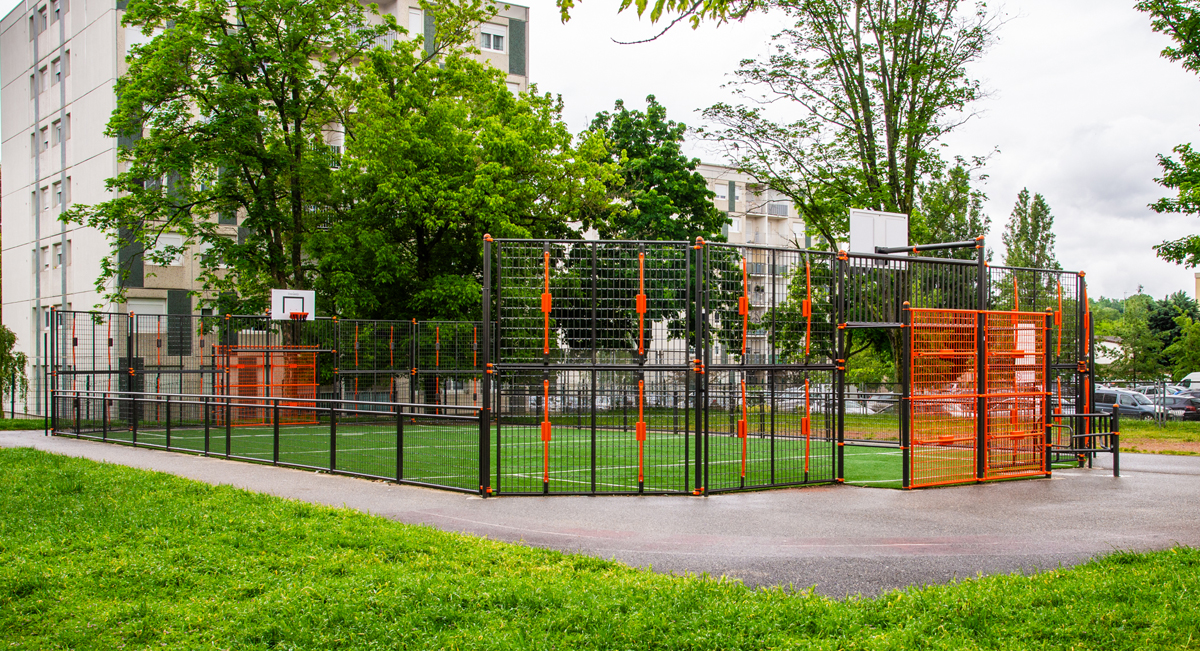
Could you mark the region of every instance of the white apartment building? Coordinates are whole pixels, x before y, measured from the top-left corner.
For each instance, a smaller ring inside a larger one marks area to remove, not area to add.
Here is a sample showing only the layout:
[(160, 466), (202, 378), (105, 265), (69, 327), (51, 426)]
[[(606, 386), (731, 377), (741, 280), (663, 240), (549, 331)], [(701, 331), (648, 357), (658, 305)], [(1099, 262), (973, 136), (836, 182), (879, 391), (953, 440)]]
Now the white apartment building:
[(790, 199), (766, 188), (754, 178), (727, 166), (705, 163), (701, 163), (696, 171), (709, 181), (709, 186), (715, 193), (714, 202), (718, 209), (728, 214), (732, 222), (722, 231), (730, 243), (782, 247), (805, 248), (811, 244), (811, 239), (806, 237), (804, 221), (797, 213)]
[[(45, 398), (45, 368), (51, 308), (87, 310), (102, 301), (93, 283), (99, 274), (101, 258), (109, 252), (110, 239), (96, 230), (58, 222), (59, 213), (74, 203), (96, 204), (110, 198), (104, 182), (118, 173), (117, 139), (102, 135), (115, 105), (114, 83), (125, 70), (129, 46), (146, 40), (137, 29), (120, 26), (127, 0), (25, 0), (0, 21), (0, 149), (5, 175), (0, 203), (2, 213), (3, 323), (17, 334), (18, 348), (31, 358), (31, 390), (26, 411), (41, 414)], [(130, 268), (128, 305), (105, 305), (104, 311), (134, 311), (141, 314), (191, 314), (198, 309), (189, 292), (197, 289), (198, 257), (189, 252), (166, 268), (143, 263), (140, 251), (129, 251), (120, 257)], [(480, 57), (506, 73), (510, 91), (523, 91), (528, 87), (528, 7), (498, 4), (496, 16), (478, 28)], [(431, 48), (436, 31), (434, 20), (409, 0), (380, 3), (380, 7)], [(237, 218), (229, 217), (227, 232), (236, 237)]]

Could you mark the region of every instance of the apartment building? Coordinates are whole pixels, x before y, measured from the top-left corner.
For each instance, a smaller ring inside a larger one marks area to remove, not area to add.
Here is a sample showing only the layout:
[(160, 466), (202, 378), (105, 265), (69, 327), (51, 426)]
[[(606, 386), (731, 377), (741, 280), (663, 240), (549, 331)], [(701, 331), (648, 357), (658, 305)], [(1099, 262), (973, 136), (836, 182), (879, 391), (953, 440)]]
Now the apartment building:
[[(96, 230), (58, 222), (60, 212), (75, 203), (95, 204), (109, 199), (104, 182), (118, 173), (117, 139), (102, 135), (115, 105), (114, 83), (125, 70), (130, 45), (145, 41), (139, 30), (121, 27), (126, 0), (25, 0), (0, 21), (0, 154), (4, 159), (5, 181), (0, 201), (2, 213), (3, 323), (18, 335), (18, 348), (31, 358), (31, 393), (26, 411), (41, 414), (45, 396), (45, 373), (51, 309), (90, 309), (103, 301), (94, 283), (110, 245), (108, 236)], [(190, 251), (163, 267), (152, 265), (137, 251), (125, 251), (120, 257), (130, 271), (128, 304), (101, 306), (105, 311), (133, 311), (140, 314), (192, 314), (198, 307), (190, 292), (198, 289), (199, 256)], [(515, 92), (528, 88), (528, 7), (498, 4), (496, 17), (478, 27), (480, 57), (506, 73), (509, 89)], [(435, 21), (411, 1), (395, 0), (380, 6), (431, 48), (436, 34)], [(223, 218), (222, 227), (231, 238), (237, 235), (237, 217)], [(161, 245), (179, 244), (167, 235)]]
[[(797, 213), (791, 200), (766, 188), (753, 177), (726, 166), (703, 163), (696, 169), (709, 183), (714, 193), (714, 204), (729, 216), (731, 223), (721, 231), (729, 243), (755, 245), (767, 247), (809, 248), (812, 238), (806, 234), (804, 221)], [(791, 256), (770, 255), (769, 251), (749, 249), (747, 253), (747, 286), (750, 309), (750, 327), (748, 331), (746, 355), (748, 363), (766, 363), (768, 352), (767, 331), (762, 321), (770, 307), (783, 301), (788, 290), (788, 276), (795, 268)], [(728, 362), (728, 355), (741, 351), (724, 351), (718, 343), (714, 353)]]

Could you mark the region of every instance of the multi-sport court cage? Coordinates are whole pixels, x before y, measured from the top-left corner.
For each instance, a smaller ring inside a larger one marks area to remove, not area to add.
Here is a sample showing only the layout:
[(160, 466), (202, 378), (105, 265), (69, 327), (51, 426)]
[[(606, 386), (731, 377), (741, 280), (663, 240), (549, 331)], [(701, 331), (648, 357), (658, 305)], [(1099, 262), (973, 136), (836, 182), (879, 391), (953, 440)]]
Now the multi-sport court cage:
[(839, 482), (845, 479), (847, 336), (853, 329), (880, 328), (890, 332), (903, 356), (898, 442), (905, 488), (1048, 475), (1053, 463), (1118, 450), (1115, 422), (1091, 412), (1093, 346), (1083, 273), (994, 267), (978, 262), (906, 255), (850, 254), (758, 246), (675, 242), (496, 240), (486, 239), (481, 322), (277, 320), (262, 316), (186, 316), (55, 312), (52, 430), (67, 434), (492, 494), (711, 493), (733, 490)]

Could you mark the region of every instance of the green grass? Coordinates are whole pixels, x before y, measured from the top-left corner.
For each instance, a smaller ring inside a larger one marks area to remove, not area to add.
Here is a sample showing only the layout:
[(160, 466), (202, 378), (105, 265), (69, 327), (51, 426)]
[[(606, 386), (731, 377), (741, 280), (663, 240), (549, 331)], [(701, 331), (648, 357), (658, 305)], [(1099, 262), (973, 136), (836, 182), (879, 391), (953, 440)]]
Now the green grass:
[(1148, 448), (1155, 453), (1194, 455), (1200, 452), (1200, 421), (1169, 421), (1161, 428), (1153, 421), (1145, 421), (1122, 418), (1120, 424), (1122, 447), (1130, 451), (1137, 451)]
[(25, 430), (44, 430), (46, 422), (45, 418), (26, 419), (12, 419), (7, 417), (0, 420), (0, 431)]
[(22, 449), (0, 449), (0, 636), (5, 649), (773, 649), (1185, 649), (1200, 641), (1200, 551), (1182, 548), (1147, 554), (1119, 553), (1079, 567), (1027, 576), (1003, 575), (890, 593), (879, 598), (835, 600), (800, 591), (749, 589), (738, 582), (664, 576), (589, 557), (518, 546), (394, 522), (348, 510), (321, 507), (155, 473)]

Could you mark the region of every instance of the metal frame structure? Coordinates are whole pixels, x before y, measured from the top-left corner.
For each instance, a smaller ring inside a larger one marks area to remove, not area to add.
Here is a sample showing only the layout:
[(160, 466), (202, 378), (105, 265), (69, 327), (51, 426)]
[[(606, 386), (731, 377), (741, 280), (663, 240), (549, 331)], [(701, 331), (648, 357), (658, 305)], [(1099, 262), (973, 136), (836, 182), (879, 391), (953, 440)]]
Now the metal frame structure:
[[(1059, 462), (1090, 463), (1096, 453), (1120, 454), (1117, 419), (1091, 413), (1094, 348), (1083, 273), (987, 266), (982, 240), (855, 254), (704, 242), (544, 240), (495, 240), (485, 236), (480, 322), (365, 321), (331, 319), (274, 321), (262, 316), (156, 316), (56, 311), (50, 340), (54, 356), (50, 428), (52, 432), (356, 474), (488, 494), (703, 494), (844, 481), (846, 436), (848, 334), (859, 329), (885, 329), (904, 357), (899, 439), (905, 488), (1045, 475)], [(269, 367), (280, 350), (313, 356), (304, 396), (263, 388), (260, 395), (237, 395), (234, 357), (253, 352)], [(921, 257), (923, 250), (974, 247), (977, 260)], [(257, 432), (240, 437), (232, 427), (241, 422)]]

